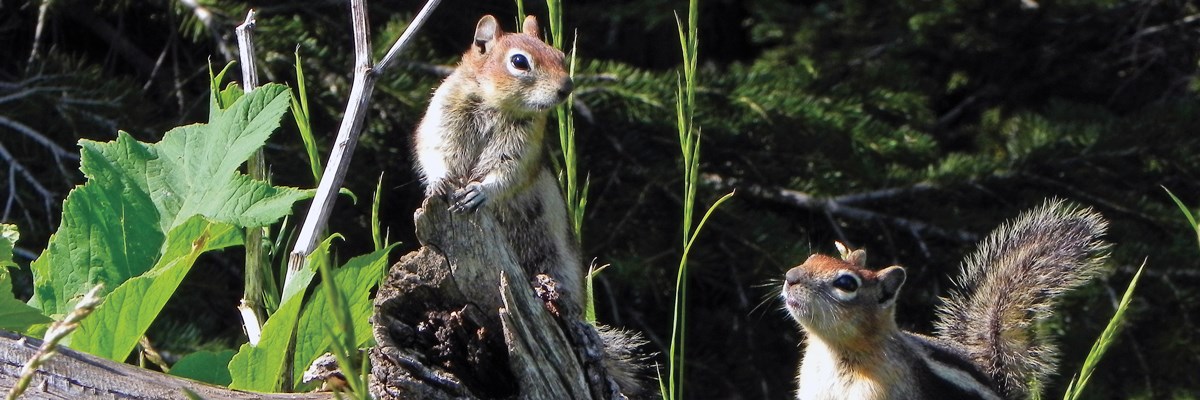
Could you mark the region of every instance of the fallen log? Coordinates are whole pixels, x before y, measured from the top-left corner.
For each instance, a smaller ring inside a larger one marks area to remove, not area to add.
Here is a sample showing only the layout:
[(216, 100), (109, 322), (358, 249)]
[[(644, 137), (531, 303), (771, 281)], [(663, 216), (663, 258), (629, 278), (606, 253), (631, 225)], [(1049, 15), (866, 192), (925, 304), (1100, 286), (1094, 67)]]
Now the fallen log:
[[(187, 399), (189, 391), (203, 399), (333, 399), (331, 393), (264, 394), (234, 390), (112, 361), (72, 350), (61, 346), (58, 353), (37, 370), (28, 388), (21, 398), (30, 399), (124, 398), (131, 399)], [(37, 351), (43, 341), (0, 329), (0, 394), (7, 394), (17, 381), (22, 367)]]

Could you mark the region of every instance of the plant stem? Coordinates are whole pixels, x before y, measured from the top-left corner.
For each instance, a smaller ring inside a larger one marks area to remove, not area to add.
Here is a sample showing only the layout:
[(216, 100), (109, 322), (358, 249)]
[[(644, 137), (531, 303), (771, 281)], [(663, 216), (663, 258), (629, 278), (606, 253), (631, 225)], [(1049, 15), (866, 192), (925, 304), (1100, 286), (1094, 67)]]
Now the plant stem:
[[(257, 344), (261, 336), (261, 328), (266, 319), (262, 302), (264, 296), (263, 283), (265, 274), (269, 274), (270, 266), (265, 256), (263, 241), (264, 227), (251, 227), (246, 229), (245, 240), (245, 250), (244, 293), (239, 306), (245, 330), (251, 344)], [(253, 41), (253, 32), (255, 25), (255, 11), (251, 8), (242, 24), (235, 28), (235, 32), (238, 40), (244, 90), (247, 95), (258, 86), (258, 78), (255, 60), (255, 49)], [(267, 181), (263, 149), (259, 148), (251, 156), (247, 163), (247, 171), (252, 180)]]
[(687, 267), (690, 250), (704, 223), (715, 208), (732, 195), (727, 195), (715, 203), (709, 208), (700, 224), (693, 229), (693, 222), (699, 166), (700, 130), (694, 126), (696, 76), (698, 5), (697, 0), (690, 0), (689, 5), (688, 28), (685, 34), (683, 23), (676, 18), (682, 53), (683, 74), (677, 81), (677, 127), (679, 136), (684, 180), (682, 231), (682, 252), (677, 270), (671, 342), (668, 358), (668, 384), (663, 397), (670, 400), (683, 398), (686, 340)]

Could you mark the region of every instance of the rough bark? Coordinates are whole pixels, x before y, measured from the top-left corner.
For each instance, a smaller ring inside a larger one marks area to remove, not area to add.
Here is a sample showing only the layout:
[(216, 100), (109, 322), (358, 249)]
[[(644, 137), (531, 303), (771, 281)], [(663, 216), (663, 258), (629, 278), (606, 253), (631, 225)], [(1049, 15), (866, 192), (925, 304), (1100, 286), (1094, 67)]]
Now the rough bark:
[[(332, 395), (328, 393), (280, 394), (263, 394), (239, 391), (164, 374), (130, 365), (115, 362), (65, 348), (60, 348), (59, 353), (38, 369), (28, 389), (21, 398), (28, 399), (128, 398), (133, 399), (187, 399), (186, 389), (203, 398), (210, 399), (331, 399)], [(22, 366), (37, 350), (42, 341), (0, 329), (0, 394), (7, 394), (17, 380)]]
[(594, 327), (575, 316), (557, 315), (543, 300), (533, 288), (539, 283), (546, 290), (545, 277), (529, 277), (517, 263), (493, 217), (484, 209), (473, 213), (451, 214), (443, 200), (431, 197), (415, 214), (416, 232), (422, 246), (393, 266), (379, 289), (373, 323), (378, 346), (370, 352), (372, 366), (371, 393), (381, 399), (474, 399), (499, 398), (548, 399), (607, 399), (623, 397), (603, 366), (603, 345)]

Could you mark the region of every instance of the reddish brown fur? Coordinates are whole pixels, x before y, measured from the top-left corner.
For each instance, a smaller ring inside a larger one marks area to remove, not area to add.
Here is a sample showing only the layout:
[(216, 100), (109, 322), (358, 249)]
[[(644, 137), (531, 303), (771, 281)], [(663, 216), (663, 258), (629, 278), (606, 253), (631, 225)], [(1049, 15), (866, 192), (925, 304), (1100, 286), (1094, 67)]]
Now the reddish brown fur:
[(508, 53), (510, 49), (519, 49), (531, 58), (536, 82), (546, 82), (557, 85), (569, 84), (568, 73), (564, 65), (564, 54), (541, 40), (538, 36), (538, 27), (535, 16), (528, 16), (524, 22), (524, 33), (506, 33), (497, 25), (495, 29), (495, 38), (488, 44), (489, 48), (486, 52), (474, 45), (464, 53), (459, 70), (469, 76), (474, 76), (480, 83), (487, 82), (494, 86), (496, 93), (510, 94), (525, 91), (522, 87), (531, 83), (513, 75), (508, 70)]
[[(854, 358), (862, 360), (876, 354), (878, 343), (888, 336), (896, 333), (897, 329), (890, 307), (880, 307), (878, 300), (880, 296), (880, 278), (878, 272), (840, 259), (818, 254), (814, 254), (800, 266), (796, 267), (805, 271), (816, 282), (829, 283), (842, 271), (850, 271), (859, 276), (862, 283), (858, 297), (850, 301), (838, 302), (838, 306), (829, 307), (828, 311), (835, 312), (837, 321), (819, 321), (814, 317), (810, 327), (821, 332), (810, 332), (819, 335), (826, 341), (841, 348)], [(829, 306), (824, 300), (810, 299), (816, 307)], [(823, 330), (837, 327), (837, 332)]]
[(509, 48), (519, 48), (527, 52), (542, 72), (566, 76), (566, 71), (563, 65), (564, 54), (543, 42), (532, 34), (517, 34), (498, 31), (494, 50), (485, 54), (481, 54), (478, 49), (473, 47), (465, 52), (463, 56), (462, 65), (477, 72), (477, 75), (483, 75), (495, 80), (508, 79), (514, 79), (507, 73), (504, 58)]
[(859, 269), (842, 260), (819, 254), (814, 254), (800, 266), (819, 276), (831, 276), (840, 270), (849, 269)]

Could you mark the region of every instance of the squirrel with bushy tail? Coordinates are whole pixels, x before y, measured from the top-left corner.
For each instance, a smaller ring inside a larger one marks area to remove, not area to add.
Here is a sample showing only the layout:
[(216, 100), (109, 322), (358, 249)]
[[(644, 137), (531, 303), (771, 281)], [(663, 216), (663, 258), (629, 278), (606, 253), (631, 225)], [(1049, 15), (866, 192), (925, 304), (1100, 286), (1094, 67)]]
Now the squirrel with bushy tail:
[[(544, 298), (562, 318), (580, 318), (584, 301), (583, 266), (575, 238), (569, 225), (565, 201), (547, 161), (543, 144), (548, 111), (565, 100), (574, 88), (564, 63), (564, 54), (540, 40), (537, 20), (532, 16), (525, 17), (522, 33), (505, 33), (494, 18), (488, 15), (479, 19), (471, 46), (463, 55), (461, 62), (436, 90), (426, 113), (414, 135), (414, 152), (427, 196), (446, 196), (450, 201), (450, 212), (467, 213), (483, 210), (494, 216), (518, 262), (537, 286), (548, 286), (551, 296)], [(604, 365), (626, 395), (641, 391), (639, 359), (634, 348), (643, 342), (638, 336), (621, 330), (601, 326), (597, 328), (605, 344)], [(538, 277), (549, 277), (554, 284), (549, 285)]]
[(1057, 365), (1057, 348), (1037, 324), (1050, 317), (1060, 295), (1103, 274), (1109, 245), (1100, 239), (1108, 227), (1104, 219), (1091, 209), (1069, 206), (1060, 201), (1050, 201), (993, 231), (965, 262), (951, 292), (937, 311), (936, 335), (927, 336), (899, 330), (894, 319), (895, 303), (907, 273), (900, 265), (876, 271), (866, 268), (866, 252), (843, 250), (840, 259), (816, 254), (786, 273), (782, 291), (785, 307), (807, 336), (798, 377), (798, 400), (835, 399), (881, 400), (894, 399), (968, 399), (1013, 400), (1030, 398)]

